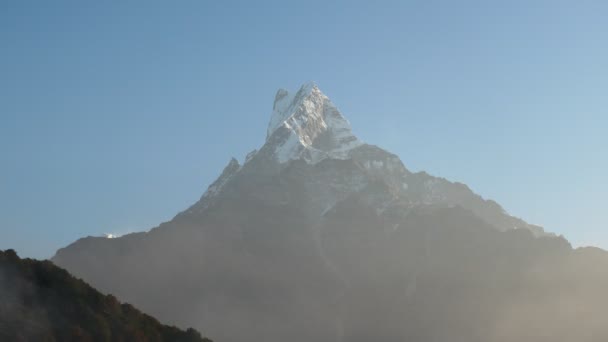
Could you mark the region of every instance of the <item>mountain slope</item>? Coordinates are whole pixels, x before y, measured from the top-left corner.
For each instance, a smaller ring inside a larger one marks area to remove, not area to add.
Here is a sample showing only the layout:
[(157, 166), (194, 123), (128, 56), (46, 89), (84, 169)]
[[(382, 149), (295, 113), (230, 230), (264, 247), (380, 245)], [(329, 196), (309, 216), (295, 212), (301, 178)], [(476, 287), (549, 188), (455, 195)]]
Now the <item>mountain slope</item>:
[(307, 84), (293, 94), (281, 89), (277, 92), (264, 146), (248, 155), (242, 165), (234, 158), (196, 204), (149, 232), (132, 234), (116, 239), (88, 237), (58, 251), (53, 260), (104, 291), (127, 300), (166, 321), (183, 326), (196, 326), (222, 341), (235, 342), (256, 339), (266, 341), (511, 341), (518, 340), (551, 341), (592, 341), (608, 335), (601, 310), (606, 304), (601, 290), (608, 277), (601, 268), (580, 265), (602, 265), (608, 258), (603, 251), (573, 250), (568, 242), (508, 214), (497, 204), (472, 192), (466, 185), (408, 170), (396, 155), (359, 140), (335, 105), (313, 84)]
[(170, 341), (197, 342), (211, 341), (201, 338), (199, 333), (191, 329), (185, 332), (173, 327), (162, 325), (155, 319), (140, 312), (128, 304), (120, 304), (113, 296), (104, 296), (82, 281), (74, 278), (64, 270), (54, 266), (51, 262), (26, 259), (22, 260), (12, 250), (0, 251), (0, 341)]

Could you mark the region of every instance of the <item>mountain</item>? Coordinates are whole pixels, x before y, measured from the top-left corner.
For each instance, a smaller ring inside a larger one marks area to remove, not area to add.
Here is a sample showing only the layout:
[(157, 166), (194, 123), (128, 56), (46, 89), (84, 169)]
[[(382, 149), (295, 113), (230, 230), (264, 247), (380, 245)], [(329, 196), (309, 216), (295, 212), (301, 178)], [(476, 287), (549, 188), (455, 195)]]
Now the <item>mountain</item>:
[(160, 324), (157, 320), (140, 312), (129, 304), (121, 304), (114, 296), (101, 294), (81, 280), (75, 278), (66, 271), (54, 265), (49, 261), (39, 261), (19, 258), (13, 250), (0, 251), (0, 341), (7, 341), (139, 341), (210, 342), (193, 329), (185, 331)]
[(339, 110), (312, 82), (293, 93), (280, 89), (276, 95), (264, 145), (248, 154), (242, 165), (233, 158), (197, 203), (149, 232), (131, 234), (115, 239), (86, 237), (58, 251), (52, 260), (104, 291), (128, 301), (164, 320), (182, 326), (196, 326), (220, 341), (391, 341), (601, 341), (608, 337), (604, 312), (608, 299), (603, 295), (608, 276), (603, 266), (608, 260), (608, 254), (598, 249), (573, 249), (563, 237), (558, 237), (505, 212), (499, 204), (475, 194), (465, 185), (407, 169), (397, 155), (359, 140)]

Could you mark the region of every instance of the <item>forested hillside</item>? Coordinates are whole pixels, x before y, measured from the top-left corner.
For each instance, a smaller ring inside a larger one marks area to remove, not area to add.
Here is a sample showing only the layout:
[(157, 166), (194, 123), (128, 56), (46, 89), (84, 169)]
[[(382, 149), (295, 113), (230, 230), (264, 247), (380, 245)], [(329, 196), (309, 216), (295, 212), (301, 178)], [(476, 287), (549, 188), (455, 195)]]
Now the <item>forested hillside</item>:
[(40, 261), (29, 259), (20, 259), (13, 250), (0, 251), (0, 341), (34, 341), (38, 342), (65, 341), (96, 341), (130, 342), (143, 341), (210, 342), (193, 329), (185, 331), (159, 323), (156, 319), (141, 312), (129, 304), (121, 303), (112, 295), (103, 295), (83, 281), (72, 276), (68, 272), (49, 261)]

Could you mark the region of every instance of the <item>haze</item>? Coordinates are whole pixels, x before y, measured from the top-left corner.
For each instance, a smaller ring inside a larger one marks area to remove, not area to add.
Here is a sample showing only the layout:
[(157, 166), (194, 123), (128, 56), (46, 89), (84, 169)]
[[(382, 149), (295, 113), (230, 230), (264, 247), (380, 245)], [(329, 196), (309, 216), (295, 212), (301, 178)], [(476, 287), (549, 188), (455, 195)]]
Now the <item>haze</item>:
[(82, 4), (71, 2), (38, 3), (6, 2), (0, 5), (0, 153), (2, 160), (0, 171), (0, 249), (14, 248), (23, 256), (45, 258), (82, 236), (147, 230), (195, 202), (232, 156), (242, 161), (250, 148), (262, 146), (273, 95), (277, 88), (297, 89), (303, 81), (315, 80), (347, 116), (359, 138), (398, 154), (410, 170), (421, 170), (469, 185), (475, 192), (501, 203), (508, 212), (566, 237), (575, 245), (608, 246), (608, 218), (604, 209), (608, 169), (606, 154), (608, 118), (608, 88), (607, 3), (553, 1), (493, 3), (482, 2), (330, 3), (314, 2), (233, 4), (192, 2), (141, 5), (114, 3)]

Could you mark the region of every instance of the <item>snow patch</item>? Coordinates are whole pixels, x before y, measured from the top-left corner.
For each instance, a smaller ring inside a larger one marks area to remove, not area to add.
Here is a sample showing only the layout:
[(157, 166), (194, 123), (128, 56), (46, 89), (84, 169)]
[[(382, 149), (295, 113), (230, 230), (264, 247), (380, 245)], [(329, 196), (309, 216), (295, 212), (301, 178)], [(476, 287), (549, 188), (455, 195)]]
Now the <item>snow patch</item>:
[(300, 150), (301, 150), (303, 145), (302, 142), (296, 134), (290, 134), (288, 138), (283, 145), (280, 146), (275, 150), (275, 154), (279, 163), (284, 163), (292, 159), (296, 159)]
[(255, 149), (254, 150), (250, 152), (246, 155), (244, 164), (248, 163), (257, 153), (258, 151), (259, 150)]

